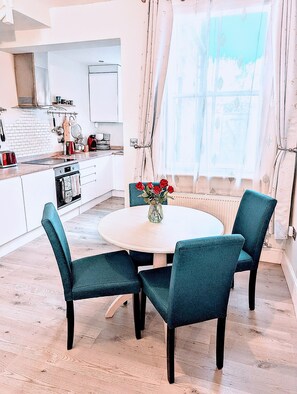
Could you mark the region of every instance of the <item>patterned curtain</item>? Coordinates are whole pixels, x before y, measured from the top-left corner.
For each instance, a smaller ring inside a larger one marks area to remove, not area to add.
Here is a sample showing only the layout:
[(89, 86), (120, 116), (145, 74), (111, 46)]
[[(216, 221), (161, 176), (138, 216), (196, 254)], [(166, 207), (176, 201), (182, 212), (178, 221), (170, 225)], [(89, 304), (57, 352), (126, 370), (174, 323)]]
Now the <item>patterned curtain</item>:
[(148, 5), (148, 22), (146, 47), (144, 56), (143, 83), (142, 96), (140, 100), (141, 105), (139, 109), (139, 143), (136, 147), (138, 150), (136, 160), (135, 177), (135, 181), (150, 181), (154, 180), (154, 166), (152, 152), (152, 147), (154, 143), (159, 143), (155, 140), (159, 124), (159, 120), (161, 104), (166, 74), (172, 26), (172, 5), (171, 0), (149, 0)]
[(296, 0), (284, 0), (279, 2), (275, 11), (276, 25), (277, 27), (275, 41), (274, 72), (274, 94), (275, 126), (277, 145), (277, 152), (274, 163), (273, 171), (272, 194), (278, 201), (274, 217), (274, 233), (275, 239), (280, 240), (287, 238), (291, 206), (293, 184), (295, 171), (297, 147), (297, 31)]

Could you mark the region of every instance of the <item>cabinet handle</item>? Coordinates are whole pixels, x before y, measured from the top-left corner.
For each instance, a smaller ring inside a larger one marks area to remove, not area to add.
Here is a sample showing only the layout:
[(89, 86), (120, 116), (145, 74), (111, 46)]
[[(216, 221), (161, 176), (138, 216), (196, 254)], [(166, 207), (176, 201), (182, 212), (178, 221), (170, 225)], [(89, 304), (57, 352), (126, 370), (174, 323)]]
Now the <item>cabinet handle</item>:
[(96, 165), (92, 165), (92, 166), (81, 168), (80, 169), (81, 174), (82, 172), (89, 169), (96, 168)]
[(80, 186), (82, 186), (92, 183), (98, 181), (95, 179), (88, 182), (80, 184), (82, 185)]
[(90, 177), (88, 176), (95, 175), (96, 177), (96, 172), (91, 172), (93, 173), (85, 174), (86, 175), (80, 174), (80, 178), (82, 179), (83, 178)]

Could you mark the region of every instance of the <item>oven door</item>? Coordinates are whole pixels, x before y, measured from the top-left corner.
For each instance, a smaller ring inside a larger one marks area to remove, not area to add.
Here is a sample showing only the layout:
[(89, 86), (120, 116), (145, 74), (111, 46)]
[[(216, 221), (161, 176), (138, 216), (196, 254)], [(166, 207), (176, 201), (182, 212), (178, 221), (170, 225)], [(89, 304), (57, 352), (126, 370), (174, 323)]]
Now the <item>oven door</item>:
[(55, 178), (56, 187), (57, 205), (58, 209), (75, 202), (81, 199), (81, 193), (80, 176), (79, 171), (73, 173), (59, 176)]

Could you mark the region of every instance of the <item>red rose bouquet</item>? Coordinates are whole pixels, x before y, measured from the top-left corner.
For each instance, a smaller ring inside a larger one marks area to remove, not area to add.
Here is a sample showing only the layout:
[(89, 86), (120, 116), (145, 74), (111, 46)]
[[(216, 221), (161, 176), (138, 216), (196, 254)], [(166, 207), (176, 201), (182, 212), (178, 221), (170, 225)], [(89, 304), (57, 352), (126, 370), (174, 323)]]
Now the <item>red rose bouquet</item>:
[(138, 197), (142, 197), (147, 204), (156, 204), (160, 203), (161, 204), (169, 198), (173, 199), (174, 198), (168, 194), (170, 194), (174, 192), (174, 188), (173, 187), (168, 185), (168, 181), (166, 179), (162, 179), (159, 183), (158, 185), (153, 185), (153, 182), (149, 182), (145, 184), (139, 181), (136, 185), (136, 189), (143, 192)]

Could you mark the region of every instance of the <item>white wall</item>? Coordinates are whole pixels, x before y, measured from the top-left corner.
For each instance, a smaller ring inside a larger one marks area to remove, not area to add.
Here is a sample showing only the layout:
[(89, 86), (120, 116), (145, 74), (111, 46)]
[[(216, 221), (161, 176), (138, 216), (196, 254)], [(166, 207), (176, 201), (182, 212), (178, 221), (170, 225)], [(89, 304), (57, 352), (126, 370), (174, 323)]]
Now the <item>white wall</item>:
[[(103, 59), (105, 63), (120, 64), (120, 46), (101, 47), (100, 46), (90, 49), (74, 49), (68, 50), (64, 49), (55, 51), (49, 51), (49, 70), (50, 88), (53, 102), (56, 96), (69, 100), (73, 100), (75, 106), (72, 108), (67, 106), (67, 110), (77, 112), (77, 121), (82, 128), (82, 132), (85, 138), (85, 143), (89, 134), (104, 133), (111, 133), (111, 146), (123, 146), (123, 129), (122, 124), (116, 123), (100, 123), (96, 125), (89, 120), (89, 102), (88, 71), (88, 51), (92, 51), (96, 50), (97, 65), (99, 60)], [(61, 122), (62, 118), (56, 118)]]
[(123, 128), (125, 152), (125, 178), (126, 184), (132, 180), (134, 175), (135, 149), (129, 147), (129, 138), (138, 136), (139, 110), (139, 99), (141, 87), (142, 67), (143, 58), (142, 54), (145, 42), (148, 1), (144, 4), (139, 0), (117, 0), (110, 2), (93, 4), (81, 6), (56, 8), (51, 10), (51, 29), (16, 32), (16, 41), (11, 43), (2, 43), (0, 48), (25, 48), (31, 46), (37, 46), (61, 43), (67, 43), (119, 38), (121, 42), (123, 94)]
[(0, 107), (4, 107), (8, 110), (2, 113), (1, 117), (6, 138), (6, 142), (0, 142), (0, 150), (12, 150), (16, 152), (17, 159), (29, 155), (47, 153), (53, 152), (62, 149), (57, 143), (56, 136), (50, 132), (50, 125), (46, 111), (11, 109), (17, 105), (17, 98), (14, 69), (14, 63), (13, 56), (8, 53), (0, 52)]
[[(78, 113), (77, 118), (77, 122), (81, 125), (84, 136), (89, 136), (92, 126), (91, 122), (89, 120), (88, 86), (88, 70), (87, 66), (67, 58), (62, 50), (57, 52), (49, 52), (49, 72), (50, 88), (52, 96), (52, 101), (54, 101), (56, 96), (60, 96), (65, 99), (72, 100), (75, 106), (65, 108), (69, 111), (73, 111)], [(63, 123), (63, 116), (56, 116), (57, 125)]]
[(0, 81), (1, 85), (0, 90), (0, 107), (9, 108), (17, 105), (17, 98), (15, 81), (14, 68), (14, 61), (12, 55), (8, 53), (0, 52)]
[[(297, 276), (297, 240), (295, 241), (294, 242), (293, 238), (289, 238), (287, 242), (285, 253), (288, 259), (291, 263), (292, 268), (296, 278)], [(297, 190), (295, 185), (295, 193), (292, 217), (291, 222), (292, 224), (295, 228), (297, 231)]]
[[(287, 242), (282, 263), (282, 266), (286, 279), (292, 298), (295, 309), (296, 317), (297, 315), (297, 238), (295, 242), (292, 238), (288, 238)], [(295, 182), (295, 189), (293, 193), (294, 197), (293, 202), (293, 208), (291, 220), (291, 224), (297, 231), (297, 185)]]

